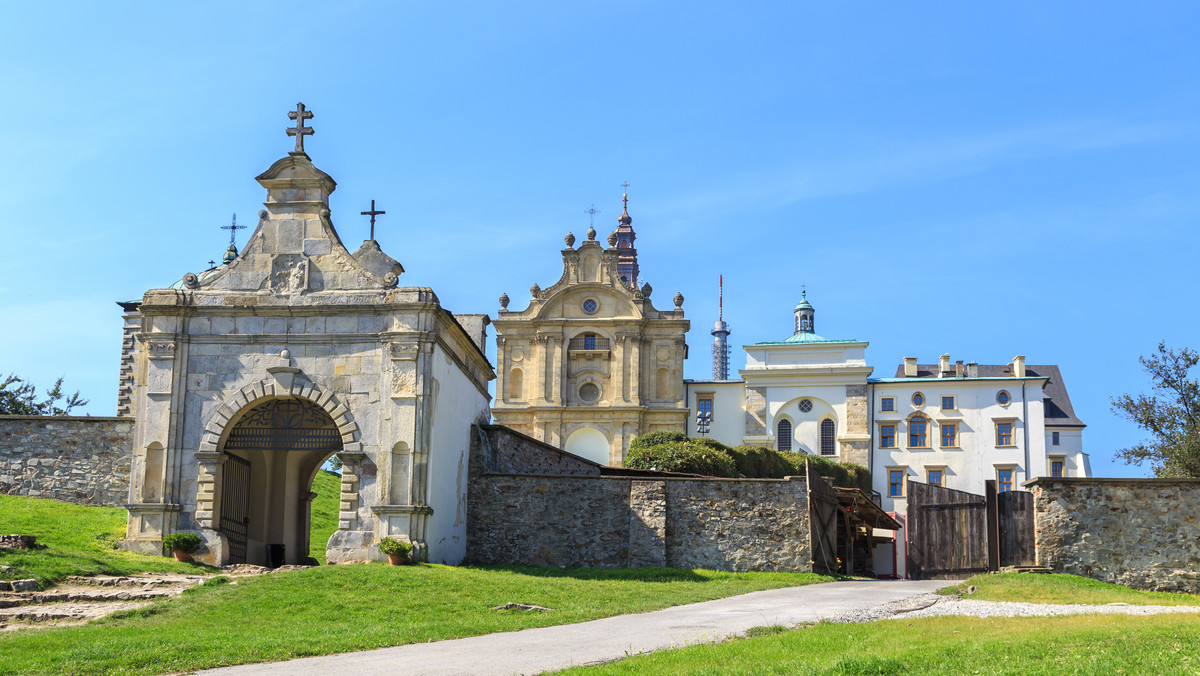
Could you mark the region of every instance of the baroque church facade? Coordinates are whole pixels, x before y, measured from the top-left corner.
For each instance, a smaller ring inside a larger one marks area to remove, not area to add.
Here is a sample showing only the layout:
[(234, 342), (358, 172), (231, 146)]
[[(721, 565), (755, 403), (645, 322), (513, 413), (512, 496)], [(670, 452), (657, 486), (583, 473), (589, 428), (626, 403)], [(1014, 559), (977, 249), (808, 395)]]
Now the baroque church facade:
[(545, 289), (534, 283), (526, 308), (510, 311), (508, 294), (500, 296), (500, 309), (491, 321), (496, 331), (497, 382), (491, 412), (495, 422), (604, 465), (621, 465), (631, 440), (642, 433), (660, 430), (681, 430), (687, 425), (688, 413), (683, 384), (683, 365), (689, 351), (684, 337), (690, 326), (682, 308), (684, 297), (676, 292), (672, 309), (658, 310), (651, 300), (653, 289), (649, 283), (638, 284), (640, 273), (627, 197), (617, 228), (606, 239), (608, 247), (599, 242), (594, 227), (577, 247), (575, 235), (568, 233), (562, 253), (563, 272), (559, 281)]

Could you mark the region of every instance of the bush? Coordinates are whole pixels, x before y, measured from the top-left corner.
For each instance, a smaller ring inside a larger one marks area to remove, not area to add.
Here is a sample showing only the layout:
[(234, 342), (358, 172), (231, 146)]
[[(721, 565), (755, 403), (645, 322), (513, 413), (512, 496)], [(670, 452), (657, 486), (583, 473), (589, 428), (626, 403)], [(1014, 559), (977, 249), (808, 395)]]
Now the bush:
[(202, 543), (201, 537), (195, 533), (180, 532), (166, 536), (163, 540), (163, 546), (169, 552), (177, 550), (189, 554), (196, 552)]
[(764, 447), (741, 445), (728, 452), (734, 460), (739, 474), (749, 478), (782, 478), (786, 476), (803, 474), (802, 463), (798, 472), (796, 460), (788, 454)]
[(673, 431), (660, 431), (643, 434), (638, 436), (630, 443), (629, 451), (657, 446), (669, 443), (686, 443), (690, 441), (688, 437), (683, 432)]
[(853, 463), (840, 463), (821, 456), (803, 456), (802, 461), (805, 457), (815, 468), (818, 474), (830, 480), (833, 485), (848, 488), (859, 488), (868, 493), (872, 492), (871, 475), (867, 468)]
[(387, 555), (399, 554), (407, 558), (414, 547), (411, 542), (396, 539), (389, 536), (380, 540), (379, 545), (380, 552)]
[(705, 445), (686, 441), (635, 446), (636, 438), (623, 464), (628, 468), (690, 473), (718, 477), (736, 477), (736, 468), (732, 459), (725, 451)]

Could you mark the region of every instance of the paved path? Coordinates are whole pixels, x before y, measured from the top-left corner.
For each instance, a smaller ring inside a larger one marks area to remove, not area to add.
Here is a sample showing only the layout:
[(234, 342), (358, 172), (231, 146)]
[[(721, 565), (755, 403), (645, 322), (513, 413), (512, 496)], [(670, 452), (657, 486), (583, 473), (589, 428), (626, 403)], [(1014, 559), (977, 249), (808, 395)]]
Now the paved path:
[(383, 674), (497, 676), (519, 674), (536, 674), (549, 670), (609, 661), (629, 655), (694, 643), (711, 642), (761, 626), (807, 624), (851, 611), (896, 601), (956, 583), (949, 581), (855, 581), (829, 583), (764, 591), (639, 614), (617, 616), (594, 621), (336, 655), (298, 659), (280, 663), (246, 665), (199, 672), (210, 676), (285, 675), (351, 673), (360, 676)]

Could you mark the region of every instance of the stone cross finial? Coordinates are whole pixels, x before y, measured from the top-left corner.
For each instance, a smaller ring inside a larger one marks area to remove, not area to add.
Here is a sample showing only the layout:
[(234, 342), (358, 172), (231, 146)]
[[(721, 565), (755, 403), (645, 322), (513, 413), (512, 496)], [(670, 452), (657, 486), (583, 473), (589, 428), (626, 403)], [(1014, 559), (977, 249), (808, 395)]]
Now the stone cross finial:
[(374, 198), (371, 202), (371, 207), (370, 211), (364, 211), (359, 213), (362, 215), (366, 215), (370, 216), (370, 240), (374, 241), (374, 236), (375, 220), (377, 215), (382, 215), (386, 214), (386, 211), (376, 210)]
[(297, 104), (297, 109), (288, 113), (289, 119), (296, 120), (296, 127), (287, 128), (287, 135), (296, 137), (295, 149), (292, 154), (305, 154), (304, 145), (304, 136), (311, 135), (315, 133), (313, 129), (304, 125), (304, 120), (314, 118), (313, 112), (306, 110), (305, 106), (302, 102)]

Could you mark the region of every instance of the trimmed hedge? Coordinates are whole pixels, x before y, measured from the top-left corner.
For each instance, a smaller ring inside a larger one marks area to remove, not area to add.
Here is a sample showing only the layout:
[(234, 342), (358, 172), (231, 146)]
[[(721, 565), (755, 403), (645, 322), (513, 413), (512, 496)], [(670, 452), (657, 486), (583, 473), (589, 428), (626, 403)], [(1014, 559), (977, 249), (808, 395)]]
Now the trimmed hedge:
[(805, 475), (805, 461), (812, 463), (819, 474), (836, 486), (861, 489), (869, 493), (872, 489), (870, 472), (865, 466), (849, 463), (840, 463), (821, 456), (779, 451), (759, 446), (743, 445), (733, 448), (711, 438), (689, 438), (684, 433), (675, 431), (659, 431), (638, 436), (631, 443), (624, 465), (628, 468), (692, 473), (718, 477), (775, 478)]

